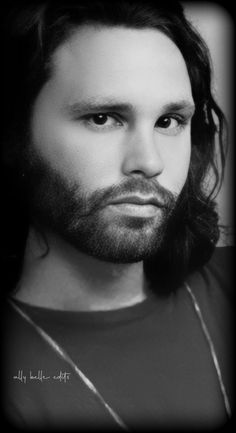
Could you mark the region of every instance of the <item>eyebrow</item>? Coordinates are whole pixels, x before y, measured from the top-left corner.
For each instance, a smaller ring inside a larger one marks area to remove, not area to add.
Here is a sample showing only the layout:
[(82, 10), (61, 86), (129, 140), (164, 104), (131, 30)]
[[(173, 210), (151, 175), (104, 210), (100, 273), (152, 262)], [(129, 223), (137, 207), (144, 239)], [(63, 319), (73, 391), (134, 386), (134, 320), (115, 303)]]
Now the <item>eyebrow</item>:
[(89, 99), (85, 101), (81, 101), (70, 104), (64, 107), (64, 110), (68, 112), (70, 114), (78, 114), (86, 112), (101, 111), (130, 111), (134, 110), (134, 106), (132, 104), (124, 102), (120, 102), (109, 98), (105, 99), (99, 99), (101, 98), (97, 99)]
[[(93, 98), (86, 100), (73, 103), (63, 106), (63, 111), (67, 112), (70, 115), (75, 115), (84, 114), (92, 112), (102, 112), (106, 111), (115, 112), (117, 111), (122, 112), (130, 112), (135, 111), (135, 107), (133, 104), (126, 102), (122, 102), (114, 99), (108, 98), (100, 98), (98, 99)], [(195, 110), (195, 106), (193, 102), (186, 99), (182, 99), (177, 101), (164, 104), (161, 108), (161, 111), (164, 113), (176, 111), (186, 111), (191, 114), (193, 114)]]

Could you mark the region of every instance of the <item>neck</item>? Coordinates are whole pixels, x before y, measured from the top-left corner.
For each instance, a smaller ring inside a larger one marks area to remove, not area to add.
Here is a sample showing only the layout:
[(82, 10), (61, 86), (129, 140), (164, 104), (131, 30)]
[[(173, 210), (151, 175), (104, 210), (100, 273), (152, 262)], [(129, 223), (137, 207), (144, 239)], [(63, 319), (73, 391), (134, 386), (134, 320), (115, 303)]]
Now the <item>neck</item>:
[(37, 232), (31, 227), (27, 241), (22, 274), (15, 297), (20, 300), (33, 305), (62, 310), (86, 311), (105, 310), (110, 310), (133, 305), (145, 299), (146, 295), (145, 281), (142, 262), (131, 264), (115, 264), (101, 261), (80, 252), (60, 238), (47, 231), (46, 236), (49, 249), (45, 256), (45, 244)]

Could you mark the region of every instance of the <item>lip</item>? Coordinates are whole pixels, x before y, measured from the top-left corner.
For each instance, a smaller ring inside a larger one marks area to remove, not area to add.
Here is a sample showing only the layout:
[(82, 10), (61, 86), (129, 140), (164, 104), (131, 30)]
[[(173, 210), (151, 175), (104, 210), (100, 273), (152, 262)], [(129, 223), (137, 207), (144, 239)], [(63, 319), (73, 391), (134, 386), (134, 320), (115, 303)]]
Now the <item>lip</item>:
[(113, 200), (108, 203), (109, 205), (120, 204), (133, 204), (143, 206), (148, 205), (152, 205), (158, 207), (164, 207), (163, 203), (159, 202), (155, 197), (142, 197), (134, 195), (132, 196), (125, 196), (117, 198)]

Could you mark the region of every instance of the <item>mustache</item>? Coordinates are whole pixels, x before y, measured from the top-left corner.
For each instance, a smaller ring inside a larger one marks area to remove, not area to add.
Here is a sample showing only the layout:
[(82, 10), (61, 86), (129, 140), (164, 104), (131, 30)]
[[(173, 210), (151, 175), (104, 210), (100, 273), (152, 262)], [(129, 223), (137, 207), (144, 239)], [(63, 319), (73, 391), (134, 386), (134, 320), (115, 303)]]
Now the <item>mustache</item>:
[(150, 180), (139, 178), (129, 178), (131, 179), (126, 179), (117, 185), (113, 185), (110, 187), (97, 190), (92, 193), (88, 196), (87, 194), (84, 196), (82, 201), (83, 203), (82, 209), (80, 209), (80, 216), (88, 216), (94, 213), (107, 205), (112, 201), (124, 197), (131, 195), (146, 196), (155, 198), (166, 211), (171, 211), (175, 206), (177, 201), (178, 195), (172, 192), (165, 188), (157, 181), (152, 179)]

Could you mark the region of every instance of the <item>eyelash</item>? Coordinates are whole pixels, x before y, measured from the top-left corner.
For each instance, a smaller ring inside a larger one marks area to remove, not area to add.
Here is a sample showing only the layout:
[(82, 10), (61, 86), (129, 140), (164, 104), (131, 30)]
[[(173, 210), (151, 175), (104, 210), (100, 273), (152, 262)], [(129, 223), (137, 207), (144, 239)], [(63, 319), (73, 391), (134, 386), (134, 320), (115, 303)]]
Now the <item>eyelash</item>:
[[(82, 117), (82, 119), (89, 128), (93, 130), (100, 131), (104, 131), (113, 129), (118, 128), (122, 126), (123, 119), (115, 113), (104, 113), (103, 112), (99, 113), (89, 114)], [(158, 127), (161, 129), (161, 133), (165, 135), (176, 135), (184, 129), (188, 122), (188, 118), (175, 114), (168, 114), (160, 117), (156, 123), (156, 124), (162, 120), (162, 121), (166, 119), (171, 120), (175, 120), (177, 123), (176, 127), (168, 128)], [(100, 125), (93, 122), (94, 118), (99, 115), (107, 117), (107, 120), (112, 118), (115, 123), (114, 125), (108, 125), (102, 124)]]

